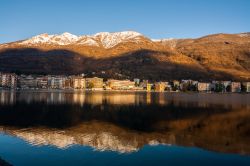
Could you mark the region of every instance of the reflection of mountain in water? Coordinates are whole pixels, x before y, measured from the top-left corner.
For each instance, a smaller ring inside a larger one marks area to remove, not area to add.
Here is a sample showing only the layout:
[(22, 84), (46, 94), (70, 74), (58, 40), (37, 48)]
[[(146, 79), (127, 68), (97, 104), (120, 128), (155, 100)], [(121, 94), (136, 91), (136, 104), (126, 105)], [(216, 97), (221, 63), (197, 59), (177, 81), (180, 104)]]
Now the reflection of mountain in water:
[[(250, 111), (249, 107), (250, 103), (247, 102), (249, 95), (229, 95), (225, 96), (213, 95), (211, 100), (209, 95), (205, 94), (199, 94), (200, 99), (197, 99), (197, 94), (170, 94), (160, 94), (154, 93), (150, 94), (151, 102), (147, 102), (148, 93), (126, 93), (134, 100), (125, 101), (125, 104), (122, 103), (123, 94), (116, 93), (106, 94), (99, 93), (97, 98), (101, 98), (101, 103), (91, 102), (90, 98), (95, 98), (95, 94), (84, 94), (85, 101), (80, 103), (68, 102), (75, 97), (73, 93), (67, 93), (69, 99), (64, 102), (47, 102), (43, 100), (39, 100), (33, 98), (39, 97), (40, 93), (34, 93), (30, 96), (37, 96), (28, 100), (29, 97), (19, 97), (26, 94), (14, 94), (14, 99), (12, 103), (8, 102), (0, 105), (0, 131), (21, 138), (34, 145), (51, 145), (61, 148), (65, 148), (77, 144), (90, 146), (98, 150), (108, 150), (117, 151), (123, 153), (136, 151), (148, 144), (170, 144), (186, 146), (194, 146), (216, 151), (245, 154), (250, 154), (250, 147), (248, 146), (250, 139)], [(157, 102), (161, 95), (165, 104), (158, 104)], [(50, 92), (41, 95), (50, 96)], [(226, 99), (232, 101), (223, 104)], [(118, 98), (113, 100), (111, 96), (115, 96)], [(5, 92), (4, 96), (11, 95)], [(202, 104), (199, 104), (200, 100)]]

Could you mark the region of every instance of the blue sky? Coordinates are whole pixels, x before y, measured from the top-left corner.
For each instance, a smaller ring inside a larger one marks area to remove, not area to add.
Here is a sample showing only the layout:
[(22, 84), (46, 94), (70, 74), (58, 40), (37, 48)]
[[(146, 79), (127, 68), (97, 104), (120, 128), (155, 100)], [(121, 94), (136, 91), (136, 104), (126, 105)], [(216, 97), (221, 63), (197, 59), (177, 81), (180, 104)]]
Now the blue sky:
[(180, 38), (199, 37), (204, 35), (223, 32), (224, 33), (229, 33), (250, 32), (250, 0), (85, 0), (0, 0), (0, 43), (8, 42), (27, 38), (42, 33), (57, 34), (65, 32), (69, 32), (77, 35), (88, 34), (92, 34), (105, 31), (112, 32), (130, 30), (137, 31), (151, 38)]

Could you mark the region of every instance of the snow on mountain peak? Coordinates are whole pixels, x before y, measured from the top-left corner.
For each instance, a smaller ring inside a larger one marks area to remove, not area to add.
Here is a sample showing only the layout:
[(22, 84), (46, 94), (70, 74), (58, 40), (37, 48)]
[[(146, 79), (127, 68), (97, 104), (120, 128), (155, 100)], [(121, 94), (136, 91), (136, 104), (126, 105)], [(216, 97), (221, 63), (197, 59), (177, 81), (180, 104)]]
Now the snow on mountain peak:
[(60, 35), (50, 35), (46, 33), (35, 36), (22, 42), (21, 44), (52, 44), (65, 45), (69, 44), (78, 40), (78, 37), (75, 35), (73, 35), (69, 33), (66, 32)]
[(110, 32), (112, 33), (108, 32), (101, 32), (97, 33), (94, 35), (95, 37), (100, 36), (117, 36), (125, 38), (128, 37), (132, 37), (143, 36), (143, 35), (137, 32), (133, 31), (123, 31), (121, 32)]
[(102, 44), (104, 48), (111, 48), (117, 45), (122, 42), (126, 42), (130, 40), (133, 40), (135, 42), (139, 40), (139, 37), (142, 37), (143, 35), (137, 32), (131, 31), (124, 31), (122, 32), (115, 32), (111, 33), (107, 32), (101, 32), (94, 35), (94, 38), (99, 39)]
[(96, 46), (100, 46), (100, 44), (105, 48), (111, 48), (119, 44), (119, 43), (131, 41), (129, 42), (138, 42), (143, 35), (137, 32), (131, 31), (124, 31), (122, 32), (115, 32), (111, 33), (107, 32), (103, 32), (97, 33), (91, 36), (85, 35), (81, 36), (77, 36), (67, 32), (63, 33), (59, 35), (50, 35), (46, 33), (35, 36), (20, 43), (21, 44), (28, 44), (32, 45), (41, 44), (50, 44), (63, 45), (76, 44), (81, 45)]
[(78, 40), (78, 36), (72, 34), (67, 32), (65, 32), (62, 34), (58, 36), (63, 37), (68, 39), (77, 40)]

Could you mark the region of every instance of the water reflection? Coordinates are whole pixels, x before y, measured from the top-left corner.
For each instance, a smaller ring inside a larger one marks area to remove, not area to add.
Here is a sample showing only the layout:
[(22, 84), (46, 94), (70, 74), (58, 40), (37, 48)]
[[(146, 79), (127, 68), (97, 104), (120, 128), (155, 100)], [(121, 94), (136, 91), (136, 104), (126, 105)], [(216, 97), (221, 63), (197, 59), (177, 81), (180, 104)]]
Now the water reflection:
[(9, 104), (15, 104), (16, 101), (20, 101), (28, 103), (37, 102), (44, 102), (48, 104), (60, 104), (71, 103), (82, 105), (85, 103), (88, 103), (94, 105), (98, 105), (107, 103), (117, 105), (128, 105), (151, 104), (166, 105), (171, 103), (177, 106), (180, 105), (185, 105), (189, 106), (192, 104), (196, 106), (203, 107), (209, 107), (212, 105), (220, 105), (224, 107), (231, 108), (246, 107), (250, 108), (250, 94), (238, 94), (234, 93), (230, 94), (217, 94), (195, 93), (157, 93), (135, 92), (84, 92), (80, 91), (76, 92), (54, 91), (55, 92), (45, 91), (27, 91), (21, 92), (0, 90), (0, 105)]
[(110, 150), (125, 153), (137, 151), (145, 145), (165, 144), (170, 145), (195, 146), (210, 150), (221, 152), (245, 154), (250, 154), (250, 146), (248, 145), (250, 140), (250, 95), (238, 94), (229, 94), (225, 95), (215, 94), (190, 94), (176, 93), (172, 94), (158, 93), (136, 93), (128, 92), (124, 93), (106, 92), (42, 92), (17, 92), (1, 91), (0, 94), (0, 131), (6, 134), (19, 137), (34, 145), (48, 145), (55, 146), (59, 148), (66, 148), (75, 144), (91, 146), (98, 150)]

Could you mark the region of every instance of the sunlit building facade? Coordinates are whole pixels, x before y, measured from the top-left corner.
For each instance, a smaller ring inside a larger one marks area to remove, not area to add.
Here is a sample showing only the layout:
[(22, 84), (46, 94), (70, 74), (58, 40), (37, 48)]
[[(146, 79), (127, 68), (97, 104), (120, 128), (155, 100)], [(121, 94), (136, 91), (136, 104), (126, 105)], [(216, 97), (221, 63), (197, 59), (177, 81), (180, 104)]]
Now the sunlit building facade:
[(128, 80), (119, 80), (109, 79), (107, 82), (107, 86), (114, 90), (131, 90), (135, 88), (135, 82)]
[(73, 77), (71, 78), (72, 82), (72, 88), (77, 89), (85, 89), (86, 87), (86, 79), (82, 77), (78, 76)]
[(97, 90), (103, 90), (103, 78), (94, 77), (92, 78), (86, 78), (86, 84), (88, 89)]

